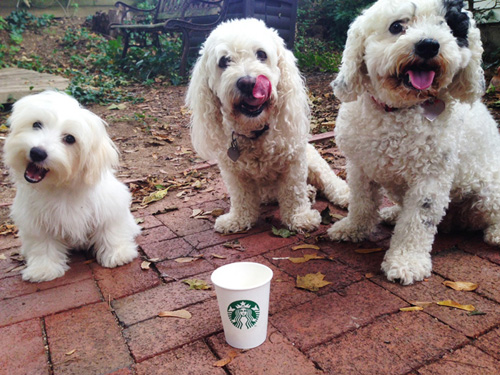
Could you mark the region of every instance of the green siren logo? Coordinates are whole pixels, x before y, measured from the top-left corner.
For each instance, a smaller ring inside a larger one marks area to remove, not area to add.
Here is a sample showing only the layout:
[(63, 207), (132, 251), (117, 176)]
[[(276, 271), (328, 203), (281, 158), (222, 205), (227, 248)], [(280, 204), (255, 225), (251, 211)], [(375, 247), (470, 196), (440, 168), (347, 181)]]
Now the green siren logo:
[(231, 322), (236, 328), (241, 329), (244, 325), (248, 329), (252, 328), (257, 322), (260, 314), (260, 310), (259, 305), (252, 301), (243, 300), (239, 300), (241, 301), (236, 301), (230, 304), (227, 310), (228, 316)]

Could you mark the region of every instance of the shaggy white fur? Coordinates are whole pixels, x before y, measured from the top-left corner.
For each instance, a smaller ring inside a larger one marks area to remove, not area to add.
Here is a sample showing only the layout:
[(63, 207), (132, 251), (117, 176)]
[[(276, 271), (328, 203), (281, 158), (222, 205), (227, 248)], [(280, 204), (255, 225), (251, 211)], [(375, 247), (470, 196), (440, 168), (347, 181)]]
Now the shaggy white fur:
[(192, 112), (191, 137), (195, 149), (203, 158), (216, 158), (231, 199), (230, 212), (216, 219), (215, 230), (225, 233), (248, 229), (257, 221), (261, 202), (278, 198), (282, 221), (293, 230), (312, 230), (320, 224), (320, 214), (312, 209), (308, 196), (307, 176), (333, 202), (343, 206), (347, 205), (348, 191), (347, 184), (335, 175), (313, 146), (308, 143), (310, 123), (307, 91), (293, 56), (275, 30), (266, 27), (264, 22), (254, 19), (227, 21), (217, 27), (206, 40), (192, 74), (186, 101)]
[(65, 94), (52, 91), (25, 97), (16, 102), (10, 120), (10, 131), (4, 147), (4, 159), (17, 190), (11, 214), (18, 227), (22, 243), (21, 254), (26, 258), (27, 266), (22, 272), (23, 279), (36, 282), (52, 280), (63, 275), (67, 269), (67, 253), (70, 248), (87, 249), (93, 247), (98, 263), (105, 267), (115, 267), (129, 262), (138, 255), (134, 237), (141, 231), (129, 210), (131, 196), (126, 186), (116, 179), (113, 168), (118, 165), (118, 153), (106, 131), (105, 124), (98, 116), (80, 107), (76, 100)]
[[(437, 228), (450, 204), (463, 215), (456, 220), (469, 227), (485, 229), (485, 242), (500, 245), (500, 138), (496, 124), (485, 106), (479, 101), (484, 85), (481, 63), (482, 46), (479, 32), (470, 13), (462, 9), (462, 1), (448, 0), (379, 0), (354, 21), (350, 28), (339, 75), (333, 83), (335, 95), (343, 101), (336, 124), (336, 141), (347, 158), (348, 183), (351, 193), (349, 215), (328, 229), (330, 239), (360, 241), (368, 236), (381, 217), (395, 225), (390, 247), (381, 266), (389, 280), (398, 280), (404, 285), (430, 276), (432, 267), (430, 254)], [(378, 212), (382, 194), (381, 187), (397, 205)]]

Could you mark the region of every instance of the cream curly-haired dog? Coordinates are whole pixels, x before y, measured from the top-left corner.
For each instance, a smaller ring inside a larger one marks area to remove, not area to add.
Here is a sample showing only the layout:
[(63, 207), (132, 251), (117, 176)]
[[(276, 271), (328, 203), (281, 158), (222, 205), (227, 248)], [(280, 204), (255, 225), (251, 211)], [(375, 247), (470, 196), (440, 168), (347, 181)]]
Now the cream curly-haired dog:
[[(500, 138), (496, 124), (485, 106), (479, 101), (484, 85), (481, 61), (482, 48), (480, 34), (470, 13), (464, 10), (462, 1), (448, 0), (380, 0), (358, 17), (350, 27), (339, 74), (333, 83), (334, 93), (342, 102), (336, 125), (336, 141), (347, 158), (347, 173), (351, 196), (348, 216), (331, 227), (327, 232), (332, 240), (362, 241), (370, 234), (381, 217), (395, 225), (390, 247), (381, 266), (389, 280), (398, 280), (405, 285), (430, 276), (432, 267), (430, 254), (437, 228), (450, 204), (462, 215), (456, 218), (462, 226), (484, 229), (484, 239), (488, 244), (500, 245)], [(378, 212), (382, 194), (381, 186), (396, 205)]]
[(312, 209), (308, 194), (307, 178), (309, 173), (309, 181), (321, 189), (332, 202), (343, 206), (347, 205), (348, 191), (347, 184), (336, 176), (312, 145), (308, 144), (310, 125), (307, 92), (291, 51), (285, 48), (284, 43), (275, 30), (266, 27), (264, 22), (254, 19), (245, 19), (225, 22), (217, 27), (207, 38), (194, 68), (187, 95), (186, 102), (192, 113), (191, 141), (199, 155), (207, 159), (216, 158), (231, 199), (230, 211), (216, 219), (215, 230), (225, 233), (249, 229), (257, 221), (261, 202), (277, 197), (282, 221), (293, 230), (312, 230), (320, 224), (320, 214)]
[(11, 213), (18, 228), (22, 243), (21, 254), (25, 257), (27, 266), (22, 272), (23, 279), (36, 282), (47, 281), (62, 276), (68, 268), (67, 255), (70, 249), (88, 249), (92, 247), (98, 263), (105, 267), (116, 267), (132, 261), (138, 254), (134, 237), (141, 231), (129, 210), (131, 199), (129, 189), (114, 176), (114, 169), (118, 164), (118, 152), (106, 131), (106, 125), (98, 116), (80, 106), (77, 100), (61, 92), (47, 91), (42, 93), (24, 97), (14, 104), (12, 115), (9, 119), (10, 131), (4, 146), (4, 159), (17, 190)]

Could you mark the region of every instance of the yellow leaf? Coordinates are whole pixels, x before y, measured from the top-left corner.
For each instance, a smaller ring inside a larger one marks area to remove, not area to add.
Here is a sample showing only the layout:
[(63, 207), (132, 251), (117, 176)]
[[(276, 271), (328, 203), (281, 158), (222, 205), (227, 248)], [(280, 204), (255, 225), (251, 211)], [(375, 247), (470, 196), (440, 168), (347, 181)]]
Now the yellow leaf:
[(151, 194), (143, 199), (142, 204), (145, 205), (153, 202), (158, 201), (164, 198), (167, 194), (170, 187), (168, 188), (151, 193)]
[(320, 272), (314, 274), (308, 274), (302, 277), (297, 275), (296, 287), (312, 291), (318, 291), (322, 287), (323, 287), (332, 283), (324, 280), (325, 275)]
[(207, 284), (205, 281), (197, 279), (185, 279), (187, 280), (183, 280), (182, 282), (188, 285), (190, 290), (206, 290), (211, 289), (211, 286), (207, 285)]
[(357, 253), (364, 254), (368, 254), (376, 252), (384, 251), (384, 249), (382, 248), (373, 248), (369, 249), (356, 249), (355, 252)]
[(419, 311), (423, 310), (423, 307), (419, 306), (413, 306), (409, 307), (405, 307), (398, 309), (403, 312), (415, 311)]
[(213, 367), (223, 367), (230, 363), (233, 359), (239, 355), (239, 352), (235, 351), (236, 350), (231, 350), (228, 354), (228, 356), (214, 363)]
[(294, 251), (301, 249), (309, 249), (320, 250), (320, 248), (318, 246), (310, 244), (304, 244), (296, 246), (290, 248)]
[(414, 306), (418, 306), (423, 308), (431, 306), (433, 303), (434, 302), (429, 302), (423, 301), (425, 302), (419, 301), (409, 301), (410, 304)]
[(185, 319), (189, 319), (193, 316), (192, 315), (189, 311), (185, 310), (177, 310), (175, 311), (163, 311), (158, 314), (159, 317), (173, 317)]
[(458, 291), (473, 291), (477, 289), (479, 285), (475, 283), (458, 281), (454, 282), (448, 280), (443, 282), (444, 285)]
[(317, 259), (325, 259), (325, 257), (321, 256), (316, 255), (318, 254), (307, 254), (303, 256), (305, 257), (300, 257), (294, 258), (290, 257), (288, 258), (291, 262), (296, 264), (303, 263), (304, 263), (310, 260)]
[(437, 302), (438, 305), (443, 306), (451, 307), (468, 311), (475, 311), (475, 307), (471, 305), (463, 305), (451, 300), (444, 300), (446, 301), (441, 301)]

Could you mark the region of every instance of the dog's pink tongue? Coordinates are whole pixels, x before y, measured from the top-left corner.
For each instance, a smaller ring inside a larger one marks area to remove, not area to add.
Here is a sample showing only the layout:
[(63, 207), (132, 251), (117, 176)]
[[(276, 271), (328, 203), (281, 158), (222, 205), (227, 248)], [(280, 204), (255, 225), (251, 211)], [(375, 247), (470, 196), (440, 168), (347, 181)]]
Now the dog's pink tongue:
[(435, 74), (435, 72), (433, 71), (417, 71), (409, 70), (408, 72), (412, 86), (419, 90), (423, 90), (427, 89), (432, 85)]
[(256, 82), (252, 92), (253, 98), (249, 104), (256, 106), (260, 105), (266, 102), (269, 98), (271, 93), (272, 87), (271, 83), (266, 76), (260, 75), (256, 78)]

